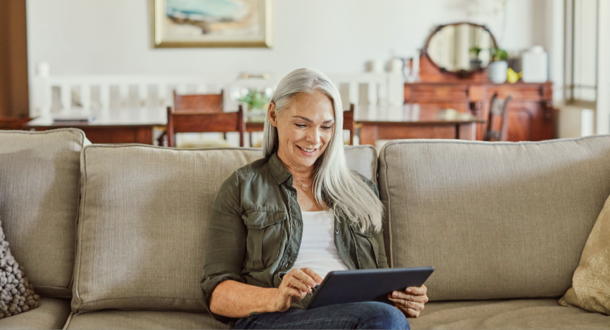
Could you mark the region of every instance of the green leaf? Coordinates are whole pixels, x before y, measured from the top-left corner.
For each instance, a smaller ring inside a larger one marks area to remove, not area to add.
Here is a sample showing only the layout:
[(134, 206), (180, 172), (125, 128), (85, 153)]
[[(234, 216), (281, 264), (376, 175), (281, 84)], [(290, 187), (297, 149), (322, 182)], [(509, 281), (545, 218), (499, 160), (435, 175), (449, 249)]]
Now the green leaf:
[(508, 58), (508, 53), (506, 50), (499, 48), (494, 48), (490, 49), (490, 54), (494, 62), (495, 61), (506, 61)]
[(269, 99), (263, 92), (255, 91), (249, 91), (245, 96), (239, 99), (238, 100), (238, 101), (246, 104), (247, 105), (247, 109), (250, 110), (260, 108), (264, 108), (267, 103), (269, 103)]

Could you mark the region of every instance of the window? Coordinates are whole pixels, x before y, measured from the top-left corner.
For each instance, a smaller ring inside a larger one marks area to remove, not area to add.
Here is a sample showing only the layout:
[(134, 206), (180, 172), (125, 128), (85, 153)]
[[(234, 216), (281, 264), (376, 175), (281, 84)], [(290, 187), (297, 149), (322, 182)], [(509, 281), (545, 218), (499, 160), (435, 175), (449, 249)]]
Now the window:
[(565, 99), (568, 104), (590, 105), (593, 109), (597, 100), (598, 86), (598, 80), (599, 20), (600, 0), (565, 0), (565, 69), (564, 73), (565, 89)]

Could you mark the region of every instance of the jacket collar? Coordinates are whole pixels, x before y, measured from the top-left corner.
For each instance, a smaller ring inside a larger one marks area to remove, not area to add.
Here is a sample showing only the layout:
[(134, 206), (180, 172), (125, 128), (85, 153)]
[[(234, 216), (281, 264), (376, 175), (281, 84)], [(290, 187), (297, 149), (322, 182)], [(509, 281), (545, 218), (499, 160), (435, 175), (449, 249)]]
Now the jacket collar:
[[(267, 163), (271, 173), (275, 180), (278, 185), (282, 184), (288, 180), (288, 184), (292, 187), (292, 174), (287, 170), (279, 159), (277, 153), (273, 153), (269, 158), (268, 163)], [(332, 200), (328, 196), (327, 194), (323, 189), (322, 194), (322, 198), (327, 205), (327, 206), (332, 208), (333, 206)]]
[[(292, 179), (292, 175), (284, 166), (278, 158), (277, 153), (273, 153), (270, 157), (268, 163), (269, 169), (277, 184), (279, 185), (283, 183), (288, 179)], [(292, 182), (289, 183), (292, 184)]]

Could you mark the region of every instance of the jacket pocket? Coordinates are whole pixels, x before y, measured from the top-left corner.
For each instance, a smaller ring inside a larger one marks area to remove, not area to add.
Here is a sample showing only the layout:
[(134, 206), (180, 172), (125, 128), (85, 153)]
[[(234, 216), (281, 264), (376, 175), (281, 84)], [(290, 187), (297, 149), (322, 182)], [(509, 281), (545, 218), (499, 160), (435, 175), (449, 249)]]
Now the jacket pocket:
[(247, 234), (245, 268), (250, 271), (256, 271), (268, 268), (279, 259), (284, 250), (287, 237), (287, 229), (286, 227), (287, 213), (283, 211), (250, 211), (244, 214), (242, 218), (248, 230)]

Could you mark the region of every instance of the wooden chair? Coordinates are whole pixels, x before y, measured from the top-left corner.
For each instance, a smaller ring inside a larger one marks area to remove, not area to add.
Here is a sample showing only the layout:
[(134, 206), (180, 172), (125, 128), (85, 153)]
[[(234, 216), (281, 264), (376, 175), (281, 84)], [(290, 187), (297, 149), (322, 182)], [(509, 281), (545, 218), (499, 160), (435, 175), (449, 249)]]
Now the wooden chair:
[[(508, 108), (509, 104), (512, 99), (512, 96), (508, 96), (506, 99), (502, 99), (498, 98), (498, 94), (496, 92), (491, 99), (488, 119), (486, 133), (484, 139), (486, 141), (507, 141), (508, 127)], [(499, 130), (494, 130), (498, 126), (496, 118), (500, 118), (501, 122), (499, 126)]]
[(167, 112), (168, 116), (167, 129), (167, 141), (169, 147), (175, 147), (175, 133), (198, 132), (240, 132), (240, 146), (244, 146), (244, 142), (245, 124), (243, 116), (243, 110), (240, 105), (238, 112), (227, 113), (223, 112), (223, 91), (219, 94), (206, 94), (178, 95), (174, 90), (174, 107), (168, 107)]
[(353, 141), (355, 132), (354, 113), (354, 111), (355, 107), (353, 103), (350, 103), (350, 109), (348, 110), (343, 112), (344, 121), (343, 125), (343, 129), (348, 131), (350, 132), (349, 145), (353, 145)]

